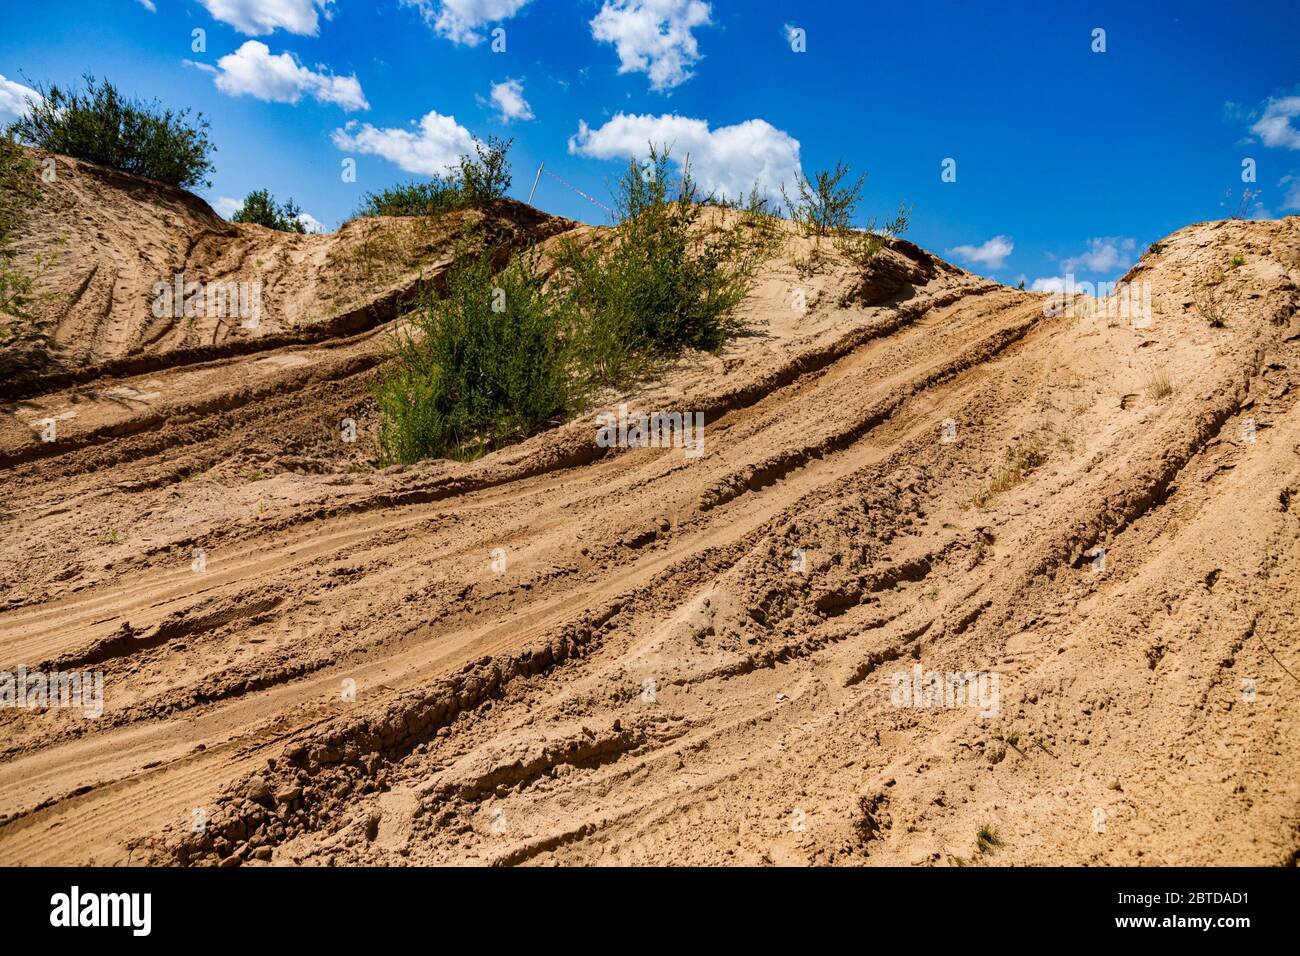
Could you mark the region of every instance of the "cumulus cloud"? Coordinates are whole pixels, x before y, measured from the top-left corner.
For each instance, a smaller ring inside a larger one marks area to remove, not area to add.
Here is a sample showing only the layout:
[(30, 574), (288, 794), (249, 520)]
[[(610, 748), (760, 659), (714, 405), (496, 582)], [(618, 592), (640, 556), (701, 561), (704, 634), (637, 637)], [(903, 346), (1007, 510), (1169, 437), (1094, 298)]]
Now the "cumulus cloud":
[(591, 129), (583, 120), (568, 145), (569, 153), (601, 159), (645, 157), (649, 144), (670, 147), (672, 160), (680, 166), (689, 153), (692, 173), (704, 191), (712, 191), (735, 198), (745, 195), (754, 186), (767, 196), (778, 196), (782, 182), (792, 186), (800, 170), (799, 141), (761, 119), (751, 119), (738, 124), (711, 129), (705, 120), (673, 115), (630, 115), (619, 113), (599, 128)]
[(401, 0), (402, 5), (417, 8), (425, 22), (438, 34), (456, 43), (473, 46), (485, 39), (479, 29), (486, 24), (506, 20), (517, 14), (531, 0)]
[(315, 234), (327, 232), (324, 226), (320, 221), (310, 214), (306, 212), (301, 212), (296, 218), (304, 227), (307, 233)]
[(504, 123), (515, 121), (528, 121), (535, 118), (530, 105), (524, 97), (522, 83), (516, 79), (508, 79), (500, 83), (491, 84), (490, 101), (497, 111), (500, 120)]
[(1079, 255), (1062, 260), (1061, 266), (1066, 275), (1082, 272), (1108, 272), (1126, 268), (1132, 263), (1136, 242), (1134, 238), (1112, 237), (1098, 237), (1086, 241), (1086, 251)]
[(1031, 291), (1042, 292), (1060, 293), (1065, 291), (1066, 282), (1064, 277), (1046, 277), (1035, 279), (1030, 287)]
[(429, 111), (412, 130), (396, 128), (378, 128), (370, 124), (359, 124), (354, 120), (332, 134), (332, 140), (338, 149), (379, 156), (388, 160), (407, 172), (429, 175), (440, 175), (457, 166), (460, 156), (473, 150), (475, 141), (471, 134), (452, 117)]
[(593, 39), (614, 45), (620, 60), (619, 73), (646, 72), (653, 90), (670, 90), (693, 76), (691, 68), (700, 58), (697, 42), (691, 30), (711, 23), (711, 6), (701, 0), (605, 0), (601, 9), (590, 22)]
[(1014, 247), (1012, 240), (1004, 235), (997, 235), (978, 246), (972, 245), (962, 245), (946, 250), (946, 254), (953, 256), (965, 262), (991, 270), (1001, 269)]
[[(318, 9), (328, 20), (332, 15), (330, 7), (334, 0), (199, 0), (215, 19), (229, 25), (239, 32), (251, 36), (270, 34), (278, 28), (294, 34), (316, 36), (319, 32)], [(152, 9), (152, 3), (145, 4)]]
[(6, 123), (25, 115), (27, 111), (28, 99), (39, 102), (41, 98), (36, 91), (18, 82), (8, 79), (0, 73), (0, 119)]
[(1300, 95), (1268, 100), (1260, 117), (1251, 127), (1251, 131), (1259, 136), (1264, 145), (1271, 147), (1282, 147), (1290, 149), (1300, 149), (1300, 130), (1291, 124), (1292, 117), (1300, 116)]
[(370, 109), (356, 76), (338, 76), (314, 71), (301, 65), (290, 52), (271, 55), (268, 47), (259, 41), (245, 41), (237, 51), (218, 59), (215, 82), (218, 89), (230, 95), (250, 95), (265, 101), (295, 104), (306, 94), (320, 102), (336, 104), (347, 111)]

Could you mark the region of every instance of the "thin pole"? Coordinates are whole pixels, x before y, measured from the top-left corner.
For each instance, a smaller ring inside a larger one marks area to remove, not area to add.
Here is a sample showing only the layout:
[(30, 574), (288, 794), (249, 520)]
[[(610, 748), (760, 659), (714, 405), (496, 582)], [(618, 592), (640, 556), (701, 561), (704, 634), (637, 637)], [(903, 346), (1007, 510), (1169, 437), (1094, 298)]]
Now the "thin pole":
[(542, 171), (544, 164), (544, 160), (539, 166), (533, 186), (528, 199), (528, 204), (531, 205)]

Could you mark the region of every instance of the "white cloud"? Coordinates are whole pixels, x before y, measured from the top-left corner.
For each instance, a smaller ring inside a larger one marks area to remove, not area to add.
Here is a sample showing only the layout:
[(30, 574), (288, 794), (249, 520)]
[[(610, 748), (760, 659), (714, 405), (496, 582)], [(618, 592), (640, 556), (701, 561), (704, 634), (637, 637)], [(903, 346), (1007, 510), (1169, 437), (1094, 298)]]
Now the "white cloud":
[(946, 250), (946, 254), (956, 257), (966, 262), (992, 270), (1001, 269), (1014, 247), (1012, 240), (1004, 235), (997, 235), (978, 246), (962, 245)]
[(1111, 237), (1098, 237), (1086, 241), (1087, 250), (1080, 255), (1062, 260), (1061, 267), (1066, 274), (1072, 274), (1080, 272), (1109, 272), (1126, 268), (1132, 264), (1136, 242), (1133, 238)]
[(456, 166), (461, 155), (472, 151), (475, 141), (471, 134), (453, 118), (431, 111), (422, 118), (415, 131), (393, 128), (378, 128), (370, 124), (359, 124), (354, 120), (332, 134), (333, 143), (341, 150), (380, 156), (408, 172), (437, 176)]
[(301, 212), (297, 217), (298, 221), (302, 224), (308, 233), (314, 234), (327, 232), (324, 225), (312, 215), (306, 212)]
[(224, 219), (229, 220), (239, 210), (243, 207), (243, 201), (229, 197), (223, 196), (217, 198), (212, 204), (213, 209)]
[(259, 41), (245, 41), (238, 50), (219, 59), (215, 83), (218, 89), (230, 95), (248, 94), (265, 101), (295, 104), (306, 94), (320, 102), (336, 104), (347, 111), (370, 109), (356, 76), (339, 76), (316, 72), (299, 64), (294, 56), (287, 52), (272, 56), (267, 46)]
[(153, 0), (137, 0), (138, 3), (151, 13), (156, 13), (156, 7)]
[(424, 20), (437, 34), (457, 43), (473, 46), (481, 42), (484, 38), (479, 29), (486, 24), (509, 19), (518, 13), (531, 0), (401, 0), (402, 5), (416, 7)]
[(1035, 279), (1030, 287), (1031, 291), (1058, 293), (1064, 292), (1066, 283), (1064, 277), (1046, 277)]
[(39, 102), (41, 98), (36, 91), (20, 83), (8, 79), (0, 73), (0, 120), (7, 122), (14, 120), (26, 114), (28, 99)]
[(316, 36), (319, 32), (318, 9), (329, 20), (332, 14), (329, 8), (334, 0), (199, 0), (214, 18), (229, 25), (239, 32), (251, 36), (270, 34), (278, 28), (294, 34)]
[(524, 97), (522, 83), (515, 79), (508, 79), (500, 83), (491, 84), (490, 100), (497, 110), (500, 120), (504, 123), (515, 121), (528, 121), (535, 118), (530, 105)]
[(689, 153), (692, 174), (705, 192), (712, 191), (735, 198), (743, 196), (756, 185), (761, 193), (771, 196), (779, 195), (781, 183), (792, 186), (800, 169), (798, 140), (760, 119), (751, 119), (738, 124), (710, 129), (705, 120), (672, 115), (630, 115), (619, 113), (594, 131), (580, 120), (578, 133), (569, 139), (569, 153), (601, 159), (645, 157), (650, 144), (670, 147), (672, 160), (680, 166)]
[(590, 22), (593, 39), (613, 44), (620, 59), (619, 73), (646, 72), (653, 90), (669, 90), (692, 77), (691, 67), (700, 59), (697, 42), (691, 30), (711, 23), (711, 6), (701, 0), (605, 0), (601, 9)]
[(1300, 114), (1300, 96), (1292, 96), (1279, 99), (1268, 99), (1264, 112), (1250, 129), (1259, 136), (1264, 145), (1271, 147), (1283, 147), (1291, 149), (1300, 149), (1300, 130), (1291, 125), (1290, 119)]

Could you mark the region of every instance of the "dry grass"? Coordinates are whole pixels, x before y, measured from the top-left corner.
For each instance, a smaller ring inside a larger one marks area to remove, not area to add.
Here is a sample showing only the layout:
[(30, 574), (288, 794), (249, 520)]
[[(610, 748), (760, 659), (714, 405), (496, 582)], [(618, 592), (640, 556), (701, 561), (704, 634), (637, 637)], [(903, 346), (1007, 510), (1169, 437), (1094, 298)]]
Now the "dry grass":
[(1172, 395), (1174, 391), (1174, 386), (1167, 370), (1162, 368), (1152, 373), (1146, 384), (1147, 395), (1154, 401), (1160, 401)]
[(1045, 436), (1039, 432), (1008, 449), (1005, 461), (991, 480), (972, 496), (969, 505), (982, 510), (997, 496), (1021, 483), (1037, 468), (1048, 460), (1048, 443)]

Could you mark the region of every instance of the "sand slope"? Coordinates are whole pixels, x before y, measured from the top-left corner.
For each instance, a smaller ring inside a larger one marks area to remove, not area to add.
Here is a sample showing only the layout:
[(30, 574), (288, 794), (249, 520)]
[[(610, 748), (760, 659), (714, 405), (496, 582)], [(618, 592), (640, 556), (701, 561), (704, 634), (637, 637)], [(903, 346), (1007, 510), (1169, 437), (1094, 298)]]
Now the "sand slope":
[[(0, 862), (264, 863), (1285, 864), (1300, 850), (1300, 381), (1300, 220), (1200, 223), (1173, 234), (1127, 278), (1151, 283), (1151, 323), (1045, 309), (1045, 296), (1003, 288), (897, 242), (865, 280), (840, 260), (803, 275), (800, 238), (766, 266), (742, 312), (750, 328), (719, 356), (689, 356), (661, 379), (605, 403), (705, 413), (705, 451), (597, 448), (591, 415), (479, 461), (373, 470), (373, 414), (365, 395), (401, 301), (361, 327), (337, 319), (380, 290), (330, 267), (330, 251), (356, 237), (286, 237), (220, 223), (189, 201), (88, 171), (80, 181), (96, 260), (223, 263), (250, 256), (276, 262), (278, 299), (264, 334), (215, 359), (200, 350), (210, 329), (150, 329), (114, 294), (104, 322), (75, 307), (58, 323), (49, 369), (31, 368), (1, 418), (0, 668), (102, 669), (105, 715), (0, 710)], [(894, 674), (996, 673), (998, 708), (896, 706)], [(568, 230), (569, 224), (511, 207), (495, 226), (523, 242)], [(385, 289), (446, 266), (449, 243), (400, 241), (412, 266)], [(1191, 300), (1214, 270), (1225, 326), (1213, 329)], [(149, 230), (108, 231), (106, 211), (163, 218)], [(1017, 482), (1006, 480), (1008, 450), (1035, 465)], [(87, 379), (128, 355), (153, 365)], [(32, 422), (54, 417), (60, 440), (43, 443)], [(69, 261), (59, 281), (75, 291), (86, 266)], [(988, 824), (1002, 844), (980, 852), (975, 834)], [(358, 441), (342, 441), (342, 419), (357, 421)]]

